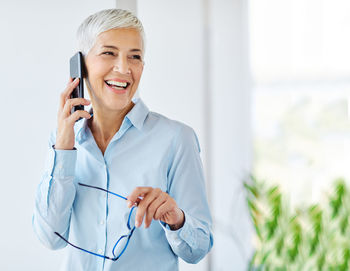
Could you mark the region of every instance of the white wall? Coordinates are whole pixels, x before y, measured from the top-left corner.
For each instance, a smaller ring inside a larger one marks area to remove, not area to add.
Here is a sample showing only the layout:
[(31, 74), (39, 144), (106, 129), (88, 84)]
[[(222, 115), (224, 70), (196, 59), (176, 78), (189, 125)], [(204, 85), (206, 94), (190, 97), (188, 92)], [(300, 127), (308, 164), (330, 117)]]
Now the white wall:
[(246, 270), (246, 266), (252, 252), (252, 228), (246, 205), (245, 195), (242, 182), (250, 171), (252, 158), (251, 137), (251, 83), (249, 63), (248, 24), (248, 0), (216, 0), (211, 2), (211, 27), (212, 37), (211, 56), (212, 78), (211, 85), (213, 94), (212, 101), (213, 122), (212, 129), (213, 133), (212, 140), (212, 193), (213, 211), (215, 218), (215, 234), (216, 242), (213, 252), (212, 270)]

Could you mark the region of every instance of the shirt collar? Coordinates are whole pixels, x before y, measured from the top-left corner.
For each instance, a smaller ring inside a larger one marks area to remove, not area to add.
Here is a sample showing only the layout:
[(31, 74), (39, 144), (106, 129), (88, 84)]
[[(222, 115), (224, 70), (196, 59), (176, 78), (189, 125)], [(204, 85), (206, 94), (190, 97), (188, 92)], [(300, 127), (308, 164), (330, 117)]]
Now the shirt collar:
[[(135, 104), (125, 117), (126, 118), (130, 121), (132, 125), (136, 127), (139, 130), (141, 130), (143, 126), (145, 120), (149, 112), (148, 108), (141, 99), (142, 98), (133, 98), (132, 101)], [(87, 120), (88, 119), (84, 118), (78, 121), (77, 121), (74, 128), (76, 136), (77, 141), (80, 142), (86, 139)]]
[(133, 125), (139, 130), (141, 130), (143, 126), (145, 120), (149, 112), (149, 110), (142, 100), (140, 99), (142, 98), (135, 98), (132, 100), (135, 104), (134, 106), (126, 116)]

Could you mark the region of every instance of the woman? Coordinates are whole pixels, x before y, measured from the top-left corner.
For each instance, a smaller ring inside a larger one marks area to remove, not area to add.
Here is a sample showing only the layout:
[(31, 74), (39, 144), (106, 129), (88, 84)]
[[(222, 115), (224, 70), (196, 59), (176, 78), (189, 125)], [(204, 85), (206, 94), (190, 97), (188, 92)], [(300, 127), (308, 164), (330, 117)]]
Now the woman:
[[(198, 263), (212, 248), (211, 218), (207, 202), (198, 140), (192, 128), (150, 111), (139, 98), (134, 98), (144, 68), (144, 34), (141, 22), (128, 11), (117, 9), (101, 11), (88, 17), (82, 24), (77, 32), (79, 48), (83, 54), (87, 72), (86, 83), (92, 101), (82, 98), (70, 98), (71, 91), (79, 84), (79, 79), (70, 80), (60, 99), (57, 130), (51, 135), (46, 169), (37, 190), (33, 222), (33, 228), (40, 241), (50, 249), (69, 248), (62, 270), (178, 270), (178, 256), (190, 263)], [(71, 114), (72, 107), (78, 105), (88, 106), (91, 102), (93, 111), (78, 110)]]

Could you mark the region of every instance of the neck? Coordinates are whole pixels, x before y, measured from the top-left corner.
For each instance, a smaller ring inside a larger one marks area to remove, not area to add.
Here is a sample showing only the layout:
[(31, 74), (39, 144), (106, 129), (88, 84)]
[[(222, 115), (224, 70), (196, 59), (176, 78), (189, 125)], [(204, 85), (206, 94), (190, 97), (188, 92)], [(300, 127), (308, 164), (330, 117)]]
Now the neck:
[(93, 113), (93, 117), (88, 121), (88, 125), (92, 133), (97, 141), (104, 145), (108, 145), (109, 142), (112, 138), (118, 131), (125, 117), (129, 111), (133, 108), (134, 104), (133, 102), (129, 102), (131, 104), (121, 110), (112, 112), (104, 109), (104, 108), (94, 108)]

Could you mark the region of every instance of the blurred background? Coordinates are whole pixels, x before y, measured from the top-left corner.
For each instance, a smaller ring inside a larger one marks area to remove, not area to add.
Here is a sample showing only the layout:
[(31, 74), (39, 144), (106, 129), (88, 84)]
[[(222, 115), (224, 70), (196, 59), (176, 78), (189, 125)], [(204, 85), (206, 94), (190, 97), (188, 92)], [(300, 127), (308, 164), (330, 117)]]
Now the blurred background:
[(76, 51), (75, 33), (80, 23), (89, 15), (105, 8), (126, 8), (136, 13), (144, 25), (146, 36), (146, 64), (138, 93), (150, 109), (192, 126), (199, 136), (207, 183), (207, 191), (213, 217), (214, 247), (207, 257), (195, 266), (180, 262), (180, 270), (246, 270), (256, 250), (255, 232), (246, 201), (246, 191), (243, 184), (251, 174), (269, 185), (277, 185), (287, 196), (292, 207), (321, 202), (335, 178), (341, 177), (349, 181), (350, 141), (350, 68), (350, 2), (346, 0), (173, 0), (164, 1), (156, 0), (139, 1), (135, 0), (15, 1), (2, 0), (0, 4), (1, 61), (0, 65), (2, 112), (0, 140), (0, 210), (2, 214), (0, 252), (0, 270), (58, 270), (64, 250), (51, 251), (42, 246), (33, 233), (31, 221), (36, 189), (43, 171), (49, 133), (55, 127), (59, 95), (65, 88), (69, 73), (69, 59)]

